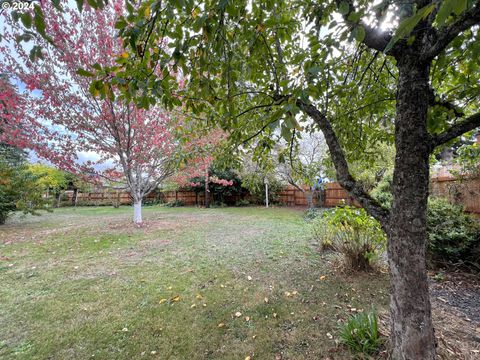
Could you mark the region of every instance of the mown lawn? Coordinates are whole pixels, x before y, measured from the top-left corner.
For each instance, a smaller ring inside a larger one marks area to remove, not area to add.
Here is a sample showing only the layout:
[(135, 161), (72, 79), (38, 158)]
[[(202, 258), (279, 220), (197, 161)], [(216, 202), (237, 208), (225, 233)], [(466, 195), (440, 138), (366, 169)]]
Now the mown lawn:
[(349, 359), (353, 357), (338, 342), (338, 322), (355, 309), (386, 308), (387, 278), (383, 275), (342, 275), (320, 254), (300, 211), (289, 209), (240, 208), (207, 209), (155, 207), (145, 208), (146, 227), (137, 230), (130, 225), (131, 208), (112, 209), (107, 207), (63, 209), (37, 217), (14, 218), (0, 228), (0, 359), (245, 359), (248, 355), (253, 359)]

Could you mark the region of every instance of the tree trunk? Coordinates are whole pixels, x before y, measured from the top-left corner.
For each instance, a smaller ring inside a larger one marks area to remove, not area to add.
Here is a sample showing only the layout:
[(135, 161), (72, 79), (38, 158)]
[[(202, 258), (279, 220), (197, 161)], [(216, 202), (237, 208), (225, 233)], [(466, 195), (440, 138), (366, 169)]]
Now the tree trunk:
[(307, 190), (303, 192), (306, 198), (307, 204), (307, 205), (309, 209), (313, 207), (313, 191), (311, 190)]
[(136, 225), (141, 225), (143, 221), (142, 220), (142, 199), (140, 198), (134, 198), (134, 215), (133, 220)]
[(208, 170), (206, 171), (205, 180), (205, 208), (209, 208), (210, 206), (210, 198), (209, 181), (209, 177)]
[(72, 206), (76, 207), (77, 205), (78, 191), (79, 190), (75, 188), (73, 193), (72, 200)]
[(265, 200), (266, 208), (270, 207), (269, 206), (269, 194), (268, 185), (268, 181), (265, 181), (265, 195), (266, 199)]
[(429, 71), (428, 65), (418, 64), (408, 57), (398, 62), (399, 72), (395, 127), (396, 155), (393, 184), (393, 194), (394, 198), (388, 235), (388, 253), (391, 284), (390, 298), (392, 356), (396, 360), (418, 359), (427, 360), (435, 358), (435, 340), (431, 317), (431, 312), (425, 256), (425, 250), (427, 234), (426, 229), (426, 219), (429, 177), (429, 136), (427, 130)]

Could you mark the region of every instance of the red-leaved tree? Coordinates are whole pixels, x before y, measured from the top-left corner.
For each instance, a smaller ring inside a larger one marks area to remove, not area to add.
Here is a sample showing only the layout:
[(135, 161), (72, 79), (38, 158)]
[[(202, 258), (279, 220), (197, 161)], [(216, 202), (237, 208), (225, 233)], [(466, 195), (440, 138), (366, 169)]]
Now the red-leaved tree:
[(215, 183), (224, 186), (233, 186), (233, 181), (218, 178), (210, 175), (211, 166), (215, 160), (215, 153), (219, 148), (222, 141), (226, 139), (226, 134), (222, 130), (216, 129), (204, 134), (197, 134), (197, 136), (189, 134), (189, 138), (183, 147), (182, 151), (186, 156), (186, 161), (185, 165), (175, 176), (174, 181), (180, 186), (200, 187), (203, 185), (198, 182), (192, 182), (192, 178), (204, 178), (205, 186), (205, 207), (210, 208), (210, 194), (209, 183)]
[(0, 50), (2, 57), (0, 72), (13, 84), (26, 89), (21, 92), (21, 115), (1, 124), (0, 140), (24, 148), (34, 150), (38, 155), (64, 170), (85, 175), (90, 178), (103, 177), (123, 183), (134, 201), (134, 223), (142, 223), (141, 207), (143, 198), (173, 172), (172, 154), (175, 148), (173, 137), (171, 133), (172, 119), (166, 111), (158, 107), (153, 107), (148, 110), (140, 109), (131, 102), (119, 97), (116, 89), (110, 86), (102, 88), (92, 87), (89, 73), (101, 66), (110, 68), (112, 72), (121, 71), (122, 61), (128, 61), (122, 51), (122, 42), (118, 40), (114, 26), (116, 18), (124, 12), (123, 0), (110, 1), (103, 11), (92, 10), (86, 3), (82, 13), (65, 5), (61, 16), (54, 10), (52, 2), (42, 1), (40, 5), (44, 13), (45, 29), (51, 39), (51, 43), (34, 34), (25, 33), (21, 25), (13, 20), (8, 12), (3, 12), (4, 26)]

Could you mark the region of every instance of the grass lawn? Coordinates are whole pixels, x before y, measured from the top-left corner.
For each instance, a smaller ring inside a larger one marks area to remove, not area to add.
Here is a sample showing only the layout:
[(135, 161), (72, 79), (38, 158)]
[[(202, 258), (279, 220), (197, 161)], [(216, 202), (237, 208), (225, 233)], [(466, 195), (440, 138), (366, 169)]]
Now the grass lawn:
[(353, 356), (338, 344), (338, 320), (346, 318), (353, 308), (368, 309), (373, 306), (383, 310), (387, 305), (387, 279), (385, 275), (341, 275), (317, 250), (301, 211), (290, 209), (239, 208), (207, 209), (145, 207), (146, 228), (134, 229), (130, 222), (132, 210), (126, 206), (116, 210), (108, 207), (63, 209), (37, 217), (13, 218), (0, 229), (0, 359), (245, 359), (248, 355), (253, 359), (349, 359)]

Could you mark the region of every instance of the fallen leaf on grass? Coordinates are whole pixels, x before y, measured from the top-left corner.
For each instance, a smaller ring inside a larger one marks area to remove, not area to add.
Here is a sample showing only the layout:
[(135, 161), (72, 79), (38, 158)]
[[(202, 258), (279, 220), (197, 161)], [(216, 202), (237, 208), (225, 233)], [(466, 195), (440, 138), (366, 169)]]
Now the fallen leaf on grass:
[(224, 323), (220, 323), (216, 326), (219, 328), (221, 328), (225, 327), (225, 324)]
[(329, 339), (333, 339), (333, 335), (329, 333), (326, 334)]
[(173, 302), (177, 302), (181, 300), (181, 297), (178, 295), (174, 297), (170, 300)]
[(199, 300), (203, 299), (203, 297), (199, 292), (196, 296), (196, 299)]
[(233, 315), (235, 315), (236, 318), (237, 316), (237, 318), (243, 315), (242, 314), (241, 312), (237, 312)]
[(251, 358), (252, 357), (249, 356), (245, 357), (245, 360), (251, 360)]
[(196, 306), (196, 304), (192, 304), (190, 308), (195, 308)]
[(321, 282), (322, 281), (326, 279), (326, 277), (327, 276), (323, 275), (321, 276), (320, 277)]
[(162, 304), (166, 302), (168, 300), (166, 298), (162, 298), (161, 300), (160, 298), (159, 304)]
[(265, 304), (266, 303), (270, 302), (269, 301), (269, 300), (266, 296), (264, 299)]

